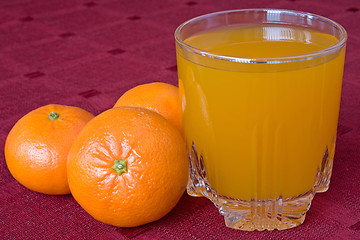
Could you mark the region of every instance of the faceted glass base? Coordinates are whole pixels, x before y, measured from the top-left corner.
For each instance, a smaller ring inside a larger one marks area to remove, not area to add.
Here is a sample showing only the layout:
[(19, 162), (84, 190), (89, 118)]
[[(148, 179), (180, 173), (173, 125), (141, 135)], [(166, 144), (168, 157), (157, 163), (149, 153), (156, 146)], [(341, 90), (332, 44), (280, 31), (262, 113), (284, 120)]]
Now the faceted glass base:
[(214, 198), (213, 194), (205, 194), (203, 195), (188, 188), (188, 194), (192, 196), (204, 196), (208, 198), (218, 207), (220, 214), (224, 216), (226, 226), (231, 228), (248, 231), (259, 230), (259, 231), (266, 230), (272, 230), (276, 229), (280, 230), (287, 229), (298, 226), (304, 222), (306, 213), (310, 207), (314, 195), (311, 191), (295, 198), (284, 200), (281, 197), (274, 200), (254, 201), (245, 201), (232, 199), (221, 196)]
[(314, 195), (318, 192), (325, 192), (329, 186), (333, 160), (335, 143), (329, 155), (328, 149), (325, 150), (322, 161), (321, 166), (317, 173), (313, 190), (292, 198), (284, 199), (281, 196), (276, 199), (243, 201), (245, 200), (234, 199), (224, 196), (218, 195), (215, 189), (212, 189), (207, 179), (202, 157), (197, 154), (194, 144), (192, 146), (188, 153), (190, 161), (190, 175), (187, 188), (187, 193), (192, 196), (196, 197), (203, 196), (212, 201), (219, 210), (220, 214), (224, 216), (226, 226), (236, 229), (248, 231), (259, 230), (272, 230), (276, 229), (281, 230), (292, 228), (304, 223), (306, 213), (309, 209)]

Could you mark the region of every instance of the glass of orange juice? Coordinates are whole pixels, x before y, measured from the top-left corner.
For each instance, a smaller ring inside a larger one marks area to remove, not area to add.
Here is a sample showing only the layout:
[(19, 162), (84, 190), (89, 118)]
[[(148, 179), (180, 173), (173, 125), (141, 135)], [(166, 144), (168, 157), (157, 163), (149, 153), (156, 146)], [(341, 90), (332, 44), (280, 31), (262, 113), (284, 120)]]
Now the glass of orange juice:
[(175, 33), (180, 94), (182, 103), (184, 135), (190, 160), (190, 174), (187, 191), (191, 196), (205, 196), (213, 202), (223, 216), (228, 227), (249, 231), (258, 230), (288, 229), (300, 225), (304, 220), (315, 193), (326, 191), (329, 186), (334, 156), (347, 34), (343, 27), (331, 20), (317, 15), (298, 11), (267, 9), (248, 9), (227, 11), (208, 14), (190, 20), (179, 26)]

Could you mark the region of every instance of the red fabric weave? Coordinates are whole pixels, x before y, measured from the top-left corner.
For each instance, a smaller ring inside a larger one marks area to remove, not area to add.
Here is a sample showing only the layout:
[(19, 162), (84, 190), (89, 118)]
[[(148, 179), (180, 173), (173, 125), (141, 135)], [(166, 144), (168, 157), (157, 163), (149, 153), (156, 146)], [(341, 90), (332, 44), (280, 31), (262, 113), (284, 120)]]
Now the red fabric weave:
[[(360, 6), (360, 0), (260, 0), (256, 1), (234, 0), (156, 0), (88, 0), (13, 0), (0, 2), (0, 196), (0, 239), (228, 239), (360, 239), (360, 105)], [(120, 95), (130, 88), (142, 83), (161, 81), (177, 85), (174, 31), (182, 22), (198, 15), (222, 10), (259, 7), (301, 10), (325, 16), (342, 24), (349, 33), (342, 97), (337, 144), (332, 180), (328, 192), (316, 195), (304, 224), (296, 228), (284, 231), (244, 232), (226, 228), (222, 217), (210, 201), (204, 198), (195, 198), (184, 195), (173, 211), (159, 221), (131, 229), (123, 229), (103, 224), (90, 217), (71, 196), (49, 196), (30, 191), (18, 183), (10, 174), (6, 166), (3, 149), (7, 135), (16, 121), (31, 110), (50, 103), (78, 106), (96, 114), (112, 107)]]

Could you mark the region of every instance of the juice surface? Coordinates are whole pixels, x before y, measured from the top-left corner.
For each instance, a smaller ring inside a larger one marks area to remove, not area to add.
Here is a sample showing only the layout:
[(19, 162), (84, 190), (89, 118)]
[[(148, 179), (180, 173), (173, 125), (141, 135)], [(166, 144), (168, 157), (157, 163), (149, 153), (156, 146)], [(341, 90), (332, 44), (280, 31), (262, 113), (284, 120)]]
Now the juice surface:
[[(328, 154), (331, 159), (334, 155), (337, 123), (338, 118), (345, 47), (328, 58), (294, 62), (289, 68), (285, 63), (270, 64), (257, 64), (253, 70), (246, 71), (246, 66), (253, 67), (252, 63), (240, 68), (226, 69), (210, 63), (216, 59), (196, 60), (188, 60), (178, 51), (179, 86), (182, 99), (184, 132), (189, 150), (193, 144), (204, 163), (208, 180), (212, 188), (220, 195), (244, 200), (257, 199), (273, 199), (280, 196), (285, 199), (298, 196), (312, 189), (324, 155)], [(254, 25), (252, 26), (235, 26), (204, 32), (186, 39), (185, 43), (198, 49), (222, 55), (242, 57), (252, 59), (258, 57), (268, 58), (300, 55), (322, 50), (335, 44), (339, 41), (333, 36), (299, 27), (291, 27), (279, 25)]]

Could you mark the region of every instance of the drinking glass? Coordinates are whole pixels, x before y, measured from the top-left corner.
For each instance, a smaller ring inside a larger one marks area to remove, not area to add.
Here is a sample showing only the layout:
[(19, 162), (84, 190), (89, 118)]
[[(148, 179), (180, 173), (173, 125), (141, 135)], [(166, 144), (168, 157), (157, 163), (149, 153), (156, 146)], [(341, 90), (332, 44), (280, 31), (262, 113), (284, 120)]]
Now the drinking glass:
[(218, 12), (200, 16), (185, 22), (177, 28), (175, 34), (180, 95), (182, 103), (184, 136), (190, 161), (189, 179), (187, 189), (188, 194), (192, 196), (204, 196), (212, 201), (224, 217), (226, 225), (232, 228), (251, 231), (256, 230), (288, 229), (302, 224), (315, 193), (324, 192), (329, 188), (335, 150), (335, 146), (347, 34), (343, 27), (331, 20), (314, 14), (297, 11), (273, 9), (244, 9)]

